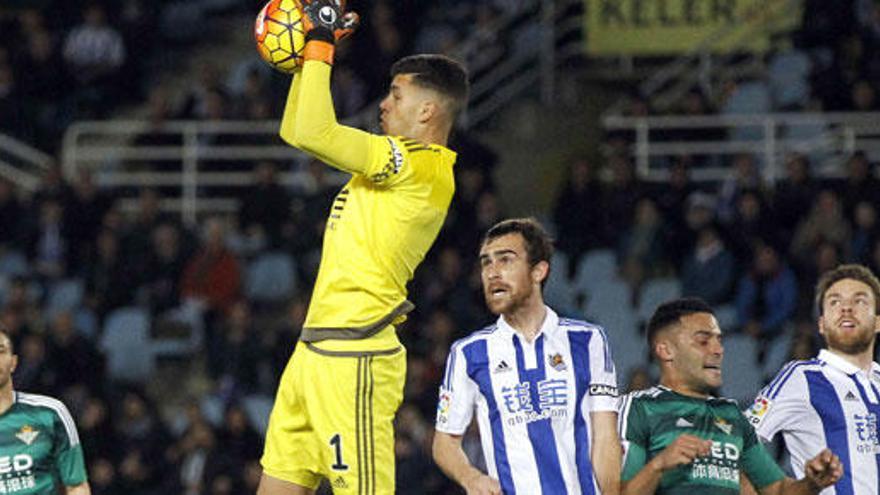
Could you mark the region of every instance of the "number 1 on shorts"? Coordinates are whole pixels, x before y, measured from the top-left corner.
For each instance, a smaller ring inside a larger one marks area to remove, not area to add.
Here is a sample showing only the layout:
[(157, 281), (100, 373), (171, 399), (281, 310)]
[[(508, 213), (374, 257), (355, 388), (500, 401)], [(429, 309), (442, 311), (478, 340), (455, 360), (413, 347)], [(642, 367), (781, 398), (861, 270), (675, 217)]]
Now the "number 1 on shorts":
[(335, 456), (336, 462), (330, 467), (334, 470), (348, 470), (348, 466), (343, 462), (342, 455), (342, 440), (340, 434), (336, 433), (329, 441), (330, 445), (334, 447), (335, 451)]

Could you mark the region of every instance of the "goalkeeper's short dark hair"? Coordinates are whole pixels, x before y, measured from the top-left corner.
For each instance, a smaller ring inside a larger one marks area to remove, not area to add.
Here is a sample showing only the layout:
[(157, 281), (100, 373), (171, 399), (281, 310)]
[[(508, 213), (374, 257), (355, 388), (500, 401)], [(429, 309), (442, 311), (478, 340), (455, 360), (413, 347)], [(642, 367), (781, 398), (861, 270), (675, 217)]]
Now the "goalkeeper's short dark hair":
[(700, 298), (690, 297), (686, 298), (682, 298), (666, 302), (657, 307), (648, 322), (646, 332), (648, 344), (653, 353), (654, 340), (659, 332), (674, 324), (678, 323), (681, 318), (688, 315), (698, 313), (706, 313), (714, 315), (714, 312), (710, 305)]
[(431, 89), (449, 98), (452, 103), (451, 111), (454, 117), (466, 106), (469, 92), (468, 74), (466, 69), (461, 63), (447, 56), (435, 54), (419, 54), (402, 58), (393, 64), (390, 70), (392, 79), (396, 76), (402, 74), (412, 74), (414, 83), (423, 87)]

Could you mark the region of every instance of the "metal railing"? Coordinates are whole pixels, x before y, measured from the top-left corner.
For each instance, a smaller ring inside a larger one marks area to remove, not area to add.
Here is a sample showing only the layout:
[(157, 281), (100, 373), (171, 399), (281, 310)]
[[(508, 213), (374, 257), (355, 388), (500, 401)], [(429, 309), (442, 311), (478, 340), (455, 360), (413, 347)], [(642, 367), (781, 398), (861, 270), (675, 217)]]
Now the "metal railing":
[[(729, 175), (728, 159), (733, 155), (745, 153), (753, 154), (761, 162), (763, 175), (770, 183), (783, 177), (781, 164), (788, 153), (799, 153), (810, 157), (817, 175), (828, 177), (841, 177), (844, 173), (842, 165), (855, 151), (863, 151), (872, 159), (880, 158), (880, 113), (771, 113), (750, 115), (678, 116), (635, 117), (605, 116), (602, 121), (606, 131), (627, 133), (631, 139), (631, 157), (641, 178), (651, 181), (667, 180), (669, 161), (683, 155), (700, 156), (708, 165), (694, 168), (691, 172), (693, 179), (699, 181), (718, 181)], [(708, 134), (724, 134), (718, 140), (681, 140), (675, 138), (676, 131), (701, 130)]]
[[(277, 139), (279, 121), (169, 121), (157, 126), (141, 121), (76, 122), (68, 128), (64, 138), (63, 168), (66, 178), (74, 177), (78, 169), (85, 168), (93, 171), (96, 183), (102, 186), (114, 188), (122, 194), (122, 210), (136, 208), (133, 198), (141, 187), (164, 187), (176, 190), (177, 194), (166, 195), (161, 205), (163, 210), (179, 212), (184, 222), (194, 225), (200, 214), (211, 212), (235, 212), (239, 206), (235, 195), (212, 193), (211, 188), (243, 188), (253, 184), (252, 163), (264, 160), (301, 164), (309, 160), (308, 156)], [(180, 144), (156, 145), (138, 145), (137, 137), (146, 134), (179, 138)], [(214, 138), (225, 135), (248, 136), (262, 144), (214, 144)], [(303, 176), (297, 172), (297, 166), (278, 175), (282, 184), (292, 186), (303, 183)], [(329, 181), (341, 184), (348, 175), (341, 173), (331, 173)]]
[(24, 190), (33, 191), (38, 188), (42, 172), (49, 168), (54, 161), (52, 157), (10, 136), (0, 133), (0, 177), (4, 177), (16, 184)]

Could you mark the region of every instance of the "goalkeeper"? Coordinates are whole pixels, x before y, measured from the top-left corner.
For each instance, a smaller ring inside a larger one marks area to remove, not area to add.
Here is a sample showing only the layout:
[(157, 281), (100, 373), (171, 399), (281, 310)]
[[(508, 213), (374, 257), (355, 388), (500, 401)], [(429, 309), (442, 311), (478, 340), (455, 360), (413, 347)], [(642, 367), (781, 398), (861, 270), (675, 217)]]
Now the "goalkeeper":
[(445, 146), (457, 115), (467, 102), (467, 73), (459, 63), (439, 55), (420, 55), (403, 58), (393, 65), (390, 91), (380, 104), (381, 136), (337, 124), (330, 95), (330, 78), (336, 42), (352, 31), (357, 19), (337, 0), (298, 0), (306, 31), (303, 69), (293, 79), (279, 133), (286, 142), (353, 176), (335, 198), (326, 223), (322, 257), (304, 328), (281, 379), (269, 423), (262, 465), (264, 469), (258, 493), (262, 495), (313, 493), (324, 477), (338, 494), (394, 494), (393, 418), (402, 399), (407, 355), (394, 330), (414, 307), (407, 299), (406, 284), (434, 241), (444, 221), (454, 190), (453, 165), (457, 155)]

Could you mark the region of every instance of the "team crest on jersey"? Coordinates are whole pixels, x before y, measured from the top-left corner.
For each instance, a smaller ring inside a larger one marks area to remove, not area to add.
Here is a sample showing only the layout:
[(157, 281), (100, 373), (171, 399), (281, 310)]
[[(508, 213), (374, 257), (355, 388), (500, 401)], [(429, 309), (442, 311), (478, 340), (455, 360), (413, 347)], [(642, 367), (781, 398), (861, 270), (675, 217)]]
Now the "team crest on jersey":
[(24, 425), (15, 436), (27, 445), (31, 445), (40, 433), (36, 430), (29, 425)]
[(556, 353), (548, 356), (548, 361), (551, 367), (552, 367), (558, 371), (563, 371), (567, 368), (563, 358), (560, 353)]
[(730, 435), (734, 426), (723, 418), (715, 417), (714, 425), (726, 434)]

